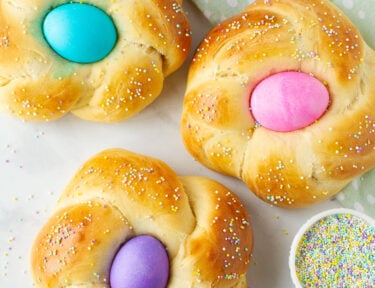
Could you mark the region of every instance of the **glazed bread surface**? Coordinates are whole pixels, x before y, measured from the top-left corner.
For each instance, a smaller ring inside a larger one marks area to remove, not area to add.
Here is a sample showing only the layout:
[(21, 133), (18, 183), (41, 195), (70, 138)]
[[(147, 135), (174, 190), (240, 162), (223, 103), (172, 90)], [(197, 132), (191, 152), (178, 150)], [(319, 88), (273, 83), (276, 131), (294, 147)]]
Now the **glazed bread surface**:
[[(366, 172), (375, 165), (375, 80), (375, 53), (363, 40), (359, 31), (339, 9), (326, 0), (260, 0), (250, 5), (241, 13), (223, 22), (210, 31), (197, 50), (190, 68), (181, 122), (182, 135), (186, 148), (198, 160), (209, 168), (242, 179), (257, 196), (270, 204), (286, 207), (301, 207), (325, 200), (337, 193), (354, 178)], [(321, 81), (329, 91), (330, 99), (329, 107), (318, 121), (305, 128), (289, 132), (272, 131), (256, 123), (249, 107), (251, 93), (258, 83), (269, 76), (283, 71), (295, 71), (312, 75)]]
[(189, 176), (179, 177), (162, 161), (120, 149), (104, 150), (86, 162), (77, 172), (62, 195), (47, 222), (38, 234), (32, 247), (31, 266), (36, 287), (110, 287), (109, 274), (112, 261), (119, 247), (129, 239), (137, 235), (147, 234), (157, 238), (165, 245), (170, 261), (170, 273), (168, 287), (191, 287), (246, 288), (246, 276), (253, 244), (252, 231), (249, 216), (238, 197), (221, 184), (206, 178)]
[(0, 110), (23, 119), (32, 121), (51, 120), (61, 117), (70, 111), (77, 116), (84, 119), (101, 122), (114, 122), (126, 119), (136, 114), (153, 101), (162, 91), (164, 78), (179, 68), (185, 60), (190, 50), (191, 41), (190, 26), (182, 8), (182, 0), (154, 0), (132, 1), (124, 0), (113, 1), (87, 0), (82, 3), (93, 5), (103, 10), (112, 18), (117, 30), (117, 43), (109, 55), (101, 61), (89, 64), (73, 63), (57, 55), (44, 38), (42, 24), (45, 17), (50, 10), (69, 1), (53, 0), (29, 0), (21, 1), (12, 0), (1, 2), (0, 9)]

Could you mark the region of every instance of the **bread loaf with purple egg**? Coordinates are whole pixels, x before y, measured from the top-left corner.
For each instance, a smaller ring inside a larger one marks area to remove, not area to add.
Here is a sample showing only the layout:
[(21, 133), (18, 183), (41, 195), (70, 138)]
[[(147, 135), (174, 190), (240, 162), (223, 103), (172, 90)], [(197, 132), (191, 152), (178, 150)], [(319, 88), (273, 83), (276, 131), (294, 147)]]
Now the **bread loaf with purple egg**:
[(35, 287), (84, 287), (137, 288), (192, 287), (243, 288), (247, 287), (246, 276), (250, 261), (253, 243), (253, 236), (249, 215), (238, 197), (221, 184), (206, 178), (190, 176), (177, 176), (173, 170), (162, 161), (120, 149), (111, 149), (99, 153), (82, 165), (73, 178), (60, 198), (51, 216), (38, 234), (32, 247), (31, 264)]
[(187, 150), (200, 162), (213, 170), (239, 178), (261, 199), (273, 205), (284, 207), (303, 207), (328, 199), (340, 191), (352, 180), (373, 168), (375, 164), (375, 80), (375, 51), (366, 44), (354, 24), (335, 6), (328, 0), (258, 0), (234, 17), (224, 21), (211, 30), (198, 48), (190, 67), (181, 123), (182, 136)]
[(191, 43), (190, 25), (182, 7), (182, 0), (106, 1), (87, 0), (83, 1), (32, 0), (17, 1), (11, 0), (1, 2), (0, 17), (0, 111), (30, 121), (49, 121), (63, 116), (70, 112), (83, 119), (100, 122), (116, 122), (132, 117), (156, 99), (162, 91), (164, 79), (181, 66), (189, 54)]

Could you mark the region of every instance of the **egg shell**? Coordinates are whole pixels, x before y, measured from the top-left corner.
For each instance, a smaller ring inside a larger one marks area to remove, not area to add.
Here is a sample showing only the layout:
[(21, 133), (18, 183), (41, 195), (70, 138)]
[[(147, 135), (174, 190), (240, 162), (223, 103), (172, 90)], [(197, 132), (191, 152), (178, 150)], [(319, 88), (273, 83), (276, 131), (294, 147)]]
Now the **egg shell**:
[(106, 57), (113, 49), (117, 41), (117, 31), (115, 25), (110, 16), (100, 9), (92, 5), (79, 3), (68, 3), (56, 7), (47, 14), (43, 22), (43, 33), (47, 42), (54, 51), (62, 57), (70, 61), (80, 63), (91, 63), (99, 61)]
[(162, 243), (157, 239), (148, 235), (140, 235), (129, 240), (119, 249), (113, 261), (110, 273), (110, 282), (111, 288), (166, 288), (169, 276), (169, 260), (167, 252)]
[(308, 74), (300, 72), (291, 71), (289, 72), (281, 72), (270, 76), (261, 81), (254, 89), (250, 101), (250, 105), (252, 113), (255, 119), (260, 125), (273, 131), (284, 132), (294, 131), (309, 126), (321, 117), (325, 112), (329, 104), (329, 94), (327, 89), (323, 83), (314, 77)]

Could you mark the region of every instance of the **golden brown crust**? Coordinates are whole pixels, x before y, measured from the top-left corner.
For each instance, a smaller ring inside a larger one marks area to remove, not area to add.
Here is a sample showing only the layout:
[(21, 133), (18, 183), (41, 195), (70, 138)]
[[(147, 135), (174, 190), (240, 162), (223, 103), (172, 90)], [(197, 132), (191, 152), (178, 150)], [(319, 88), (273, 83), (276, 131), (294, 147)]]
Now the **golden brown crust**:
[[(35, 270), (34, 275), (37, 275), (36, 283), (43, 283), (40, 287), (66, 287), (88, 283), (95, 284), (108, 283), (108, 274), (112, 259), (108, 259), (108, 255), (114, 255), (121, 244), (126, 239), (133, 235), (132, 229), (126, 221), (121, 212), (114, 208), (104, 203), (92, 201), (94, 202), (74, 205), (66, 209), (61, 210), (54, 214), (49, 220), (40, 232), (33, 248), (32, 266)], [(106, 251), (106, 254), (101, 252)]]
[[(339, 191), (355, 177), (369, 170), (375, 165), (374, 132), (375, 102), (375, 82), (371, 80), (375, 77), (375, 52), (365, 44), (359, 32), (343, 13), (327, 0), (272, 0), (268, 1), (256, 1), (238, 15), (220, 24), (209, 33), (198, 48), (190, 68), (181, 124), (182, 136), (187, 148), (195, 158), (210, 168), (242, 179), (257, 196), (272, 204), (287, 207), (301, 207), (327, 199)], [(331, 104), (321, 119), (308, 127), (288, 133), (272, 132), (256, 124), (249, 110), (249, 98), (254, 87), (259, 81), (272, 74), (284, 71), (299, 71), (311, 74), (326, 84), (330, 94)]]
[(0, 110), (27, 120), (52, 120), (60, 117), (71, 111), (79, 117), (92, 121), (109, 122), (119, 121), (133, 116), (153, 101), (161, 92), (164, 78), (179, 68), (188, 56), (191, 44), (190, 26), (181, 6), (183, 1), (165, 0), (125, 1), (99, 1), (89, 0), (84, 3), (93, 4), (107, 12), (114, 20), (118, 34), (118, 41), (112, 52), (102, 61), (91, 64), (79, 64), (70, 62), (56, 55), (44, 39), (42, 33), (42, 21), (48, 10), (62, 3), (54, 0), (36, 0), (14, 1), (3, 1), (0, 6), (0, 60), (2, 64), (0, 68)]
[[(250, 260), (250, 252), (252, 248), (253, 239), (251, 233), (249, 233), (249, 218), (238, 197), (237, 197), (225, 187), (216, 182), (205, 178), (195, 177), (182, 177), (181, 180), (188, 196), (196, 218), (196, 226), (194, 231), (186, 242), (186, 257), (183, 261), (195, 263), (194, 274), (200, 282), (214, 283), (211, 287), (234, 287), (240, 283), (239, 279), (246, 283), (245, 276)], [(210, 191), (210, 193), (205, 193), (205, 191)]]
[(52, 216), (41, 230), (36, 239), (32, 251), (31, 262), (34, 280), (37, 287), (70, 287), (82, 285), (86, 287), (109, 287), (108, 278), (111, 262), (119, 246), (134, 235), (147, 234), (157, 237), (167, 248), (171, 265), (170, 277), (168, 287), (216, 287), (221, 288), (246, 287), (246, 274), (253, 245), (252, 230), (249, 217), (239, 198), (219, 183), (205, 178), (188, 176), (178, 177), (163, 161), (118, 149), (113, 149), (101, 152), (85, 163), (77, 172), (60, 198)]

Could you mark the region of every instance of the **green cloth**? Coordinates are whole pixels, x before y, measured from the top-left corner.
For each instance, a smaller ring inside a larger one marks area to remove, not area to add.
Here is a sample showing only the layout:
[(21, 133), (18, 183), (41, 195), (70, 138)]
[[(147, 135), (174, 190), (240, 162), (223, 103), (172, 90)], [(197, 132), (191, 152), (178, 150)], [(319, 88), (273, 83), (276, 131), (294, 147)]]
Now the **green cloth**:
[[(354, 180), (341, 192), (337, 195), (337, 199), (343, 207), (355, 209), (365, 213), (375, 218), (375, 169)], [(375, 0), (330, 0), (337, 6), (349, 17), (361, 32), (362, 36), (369, 46), (375, 49)], [(210, 21), (213, 25), (238, 13), (242, 10), (254, 0), (192, 0), (196, 5)]]

